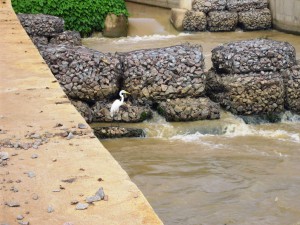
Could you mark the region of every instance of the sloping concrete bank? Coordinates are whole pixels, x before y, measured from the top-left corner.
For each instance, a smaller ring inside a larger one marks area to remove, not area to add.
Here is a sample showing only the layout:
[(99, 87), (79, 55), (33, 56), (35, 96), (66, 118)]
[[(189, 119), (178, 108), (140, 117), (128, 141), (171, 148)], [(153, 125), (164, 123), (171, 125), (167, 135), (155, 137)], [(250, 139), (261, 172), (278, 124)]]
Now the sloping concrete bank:
[[(94, 136), (92, 130), (68, 100), (35, 47), (23, 29), (12, 9), (10, 0), (3, 0), (0, 5), (0, 101), (0, 224), (17, 224), (23, 220), (23, 224), (46, 224), (52, 225), (67, 224), (81, 225), (102, 224), (163, 224), (160, 220), (136, 185), (132, 183), (126, 173)], [(86, 203), (86, 198), (93, 196), (102, 186), (105, 194), (102, 200), (89, 204), (86, 210), (75, 210)]]

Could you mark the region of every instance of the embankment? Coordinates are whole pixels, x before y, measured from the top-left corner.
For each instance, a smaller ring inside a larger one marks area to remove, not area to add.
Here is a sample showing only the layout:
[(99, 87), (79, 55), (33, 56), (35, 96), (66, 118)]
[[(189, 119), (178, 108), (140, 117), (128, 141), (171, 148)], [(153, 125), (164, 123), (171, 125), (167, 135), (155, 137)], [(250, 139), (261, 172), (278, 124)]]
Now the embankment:
[[(1, 154), (0, 185), (0, 224), (15, 224), (21, 221), (25, 224), (100, 224), (163, 224), (160, 220), (136, 185), (132, 183), (126, 173), (93, 134), (92, 130), (70, 102), (26, 33), (23, 29), (12, 9), (10, 0), (0, 2), (0, 48), (1, 52), (0, 59), (0, 150)], [(88, 208), (84, 210), (75, 210), (85, 205), (88, 197), (94, 196), (101, 186), (106, 196), (103, 200), (88, 204)]]

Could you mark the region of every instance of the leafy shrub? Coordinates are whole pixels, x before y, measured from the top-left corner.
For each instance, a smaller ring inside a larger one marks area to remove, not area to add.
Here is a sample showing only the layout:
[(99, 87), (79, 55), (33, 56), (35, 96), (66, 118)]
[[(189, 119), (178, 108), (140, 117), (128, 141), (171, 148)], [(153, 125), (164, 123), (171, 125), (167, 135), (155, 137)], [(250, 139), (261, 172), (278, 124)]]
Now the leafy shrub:
[(112, 13), (118, 15), (123, 14), (128, 16), (128, 12), (124, 0), (69, 0), (65, 1), (59, 0), (12, 0), (12, 5), (16, 13), (38, 14), (38, 13), (51, 15), (60, 17), (65, 20), (65, 29), (70, 30), (75, 30), (80, 32), (82, 36), (86, 36), (90, 35), (94, 31), (101, 31), (104, 27), (104, 22), (107, 14)]

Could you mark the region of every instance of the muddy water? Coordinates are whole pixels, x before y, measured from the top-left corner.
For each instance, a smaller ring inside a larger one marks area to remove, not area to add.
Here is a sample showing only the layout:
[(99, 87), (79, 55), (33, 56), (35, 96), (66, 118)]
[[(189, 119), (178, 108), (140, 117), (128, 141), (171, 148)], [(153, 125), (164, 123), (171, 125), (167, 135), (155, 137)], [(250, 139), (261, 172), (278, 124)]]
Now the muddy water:
[[(295, 225), (300, 223), (300, 117), (287, 113), (283, 117), (280, 123), (245, 124), (241, 119), (223, 111), (220, 120), (214, 121), (202, 121), (183, 123), (169, 123), (155, 113), (153, 120), (137, 124), (124, 124), (127, 126), (144, 128), (147, 134), (147, 138), (108, 140), (101, 141), (128, 173), (131, 178), (140, 188), (165, 224), (182, 224), (187, 225), (250, 224)], [(128, 4), (132, 18), (130, 22), (134, 27), (130, 32), (131, 37), (115, 39), (91, 38), (84, 41), (85, 45), (104, 52), (126, 51), (138, 49), (168, 46), (188, 42), (202, 45), (206, 59), (207, 69), (211, 64), (209, 59), (211, 49), (221, 43), (238, 40), (260, 37), (266, 37), (283, 41), (288, 41), (296, 47), (299, 60), (300, 50), (300, 37), (275, 31), (216, 33), (177, 34), (168, 24), (169, 10), (132, 4)]]

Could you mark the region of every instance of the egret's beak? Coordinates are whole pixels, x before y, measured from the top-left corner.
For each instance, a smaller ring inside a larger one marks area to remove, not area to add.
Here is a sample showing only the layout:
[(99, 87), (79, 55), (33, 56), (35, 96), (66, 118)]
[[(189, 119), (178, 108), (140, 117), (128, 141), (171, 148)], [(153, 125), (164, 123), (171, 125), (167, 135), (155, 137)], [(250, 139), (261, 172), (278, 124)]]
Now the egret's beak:
[(123, 92), (126, 94), (131, 94), (129, 92), (125, 91)]

